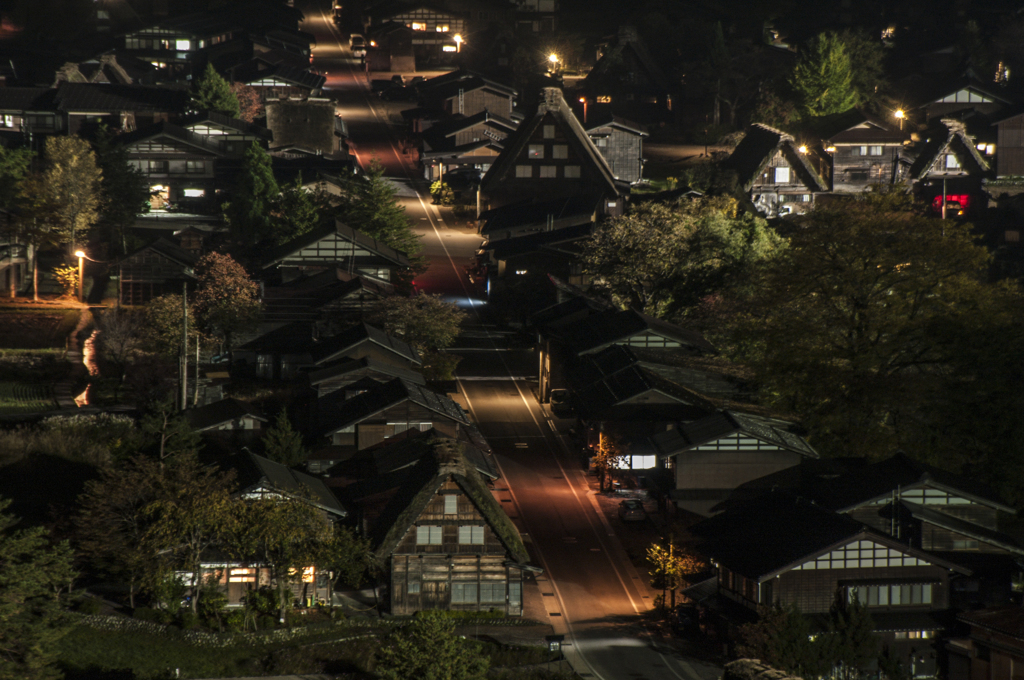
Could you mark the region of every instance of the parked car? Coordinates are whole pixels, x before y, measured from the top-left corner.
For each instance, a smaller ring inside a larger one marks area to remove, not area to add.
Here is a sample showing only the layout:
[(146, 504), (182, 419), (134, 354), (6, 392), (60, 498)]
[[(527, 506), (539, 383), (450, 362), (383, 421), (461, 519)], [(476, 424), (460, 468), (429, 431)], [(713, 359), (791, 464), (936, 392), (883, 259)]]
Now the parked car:
[(619, 517), (623, 522), (640, 521), (645, 521), (647, 518), (647, 514), (641, 502), (637, 500), (622, 500), (619, 505), (618, 512)]
[(569, 400), (569, 392), (565, 389), (553, 389), (550, 396), (551, 412), (557, 417), (570, 417), (572, 410)]
[(397, 86), (401, 86), (405, 85), (404, 78), (402, 74), (396, 74), (391, 77), (391, 82)]
[(365, 57), (366, 53), (366, 39), (361, 35), (357, 34), (353, 34), (350, 38), (350, 45), (353, 56), (359, 58)]

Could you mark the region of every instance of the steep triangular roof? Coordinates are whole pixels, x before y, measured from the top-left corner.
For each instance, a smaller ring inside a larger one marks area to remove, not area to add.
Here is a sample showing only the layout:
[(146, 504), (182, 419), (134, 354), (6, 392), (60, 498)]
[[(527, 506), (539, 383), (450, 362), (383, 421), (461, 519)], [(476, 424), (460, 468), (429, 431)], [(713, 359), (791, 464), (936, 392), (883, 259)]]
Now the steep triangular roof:
[(319, 340), (310, 347), (310, 354), (314, 362), (319, 365), (324, 365), (345, 356), (357, 346), (366, 343), (371, 343), (408, 361), (415, 364), (422, 363), (418, 351), (409, 344), (392, 336), (377, 328), (364, 323), (359, 323), (335, 335)]
[(200, 407), (185, 409), (183, 415), (193, 430), (200, 432), (246, 416), (254, 418), (263, 422), (268, 422), (260, 410), (248, 404), (229, 397)]
[(126, 256), (122, 261), (127, 260), (144, 251), (151, 250), (168, 259), (180, 265), (191, 275), (192, 269), (195, 265), (197, 261), (197, 257), (192, 253), (182, 248), (178, 245), (163, 237), (159, 237), (154, 241), (140, 248)]
[(740, 186), (746, 191), (750, 191), (755, 181), (777, 153), (781, 153), (803, 183), (812, 191), (828, 191), (828, 186), (812, 166), (805, 155), (800, 153), (793, 137), (789, 134), (760, 123), (755, 123), (749, 126), (743, 139), (724, 164), (737, 172)]
[(364, 421), (396, 405), (409, 401), (427, 410), (451, 421), (465, 425), (469, 424), (469, 420), (462, 408), (449, 397), (402, 378), (396, 378), (346, 400), (340, 391), (326, 396), (319, 400), (319, 408), (322, 420), (327, 424), (322, 431), (325, 436), (329, 436), (343, 429)]
[(375, 554), (381, 559), (389, 557), (419, 517), (445, 481), (451, 478), (469, 498), (499, 539), (514, 563), (525, 565), (530, 559), (518, 531), (488, 489), (472, 464), (466, 460), (462, 444), (452, 439), (439, 438), (420, 443), (424, 450), (419, 458), (419, 462), (410, 470), (379, 518), (373, 538)]
[(652, 440), (656, 448), (662, 456), (672, 456), (694, 449), (722, 438), (738, 434), (755, 438), (778, 449), (792, 451), (808, 457), (817, 458), (818, 454), (803, 438), (767, 420), (729, 411), (719, 411), (699, 420), (681, 424), (674, 429), (655, 435)]
[(610, 345), (626, 341), (637, 334), (648, 331), (677, 342), (682, 346), (703, 354), (716, 354), (718, 350), (698, 332), (688, 330), (654, 317), (630, 310), (608, 310), (589, 315), (577, 323), (557, 331), (563, 341), (577, 354), (587, 354), (596, 352)]
[(953, 119), (944, 118), (932, 130), (924, 143), (917, 152), (917, 157), (911, 166), (910, 173), (914, 179), (921, 179), (932, 171), (943, 172), (946, 168), (936, 168), (936, 164), (941, 162), (941, 157), (948, 153), (954, 154), (964, 171), (972, 175), (987, 175), (990, 170), (988, 164), (977, 150), (973, 140), (968, 134), (963, 122)]
[(186, 146), (195, 151), (199, 151), (217, 157), (222, 157), (225, 153), (216, 143), (206, 138), (177, 125), (165, 122), (159, 122), (120, 136), (116, 142), (126, 148), (143, 141), (148, 141), (158, 138), (171, 139), (176, 146)]
[(238, 483), (240, 488), (239, 495), (243, 497), (254, 494), (266, 492), (276, 493), (289, 498), (303, 501), (338, 517), (345, 517), (348, 513), (337, 498), (321, 479), (305, 473), (293, 470), (282, 464), (252, 453), (246, 450), (222, 462), (223, 467), (235, 470)]
[[(299, 236), (266, 254), (264, 258), (263, 269), (279, 265), (290, 258), (301, 256), (306, 249), (319, 250), (320, 241), (340, 240), (352, 244), (376, 257), (386, 260), (398, 267), (409, 267), (409, 260), (405, 254), (337, 220), (334, 224), (327, 224), (320, 228)], [(321, 263), (323, 266), (343, 264), (326, 257)]]
[(524, 120), (513, 134), (503, 142), (504, 148), (481, 181), (481, 190), (485, 192), (492, 190), (510, 177), (514, 177), (516, 162), (535, 133), (546, 119), (562, 126), (566, 133), (566, 140), (583, 161), (587, 162), (596, 173), (599, 180), (599, 188), (611, 193), (620, 194), (627, 191), (616, 178), (608, 163), (589, 137), (565, 100), (561, 91), (556, 88), (544, 88), (541, 99), (533, 115)]

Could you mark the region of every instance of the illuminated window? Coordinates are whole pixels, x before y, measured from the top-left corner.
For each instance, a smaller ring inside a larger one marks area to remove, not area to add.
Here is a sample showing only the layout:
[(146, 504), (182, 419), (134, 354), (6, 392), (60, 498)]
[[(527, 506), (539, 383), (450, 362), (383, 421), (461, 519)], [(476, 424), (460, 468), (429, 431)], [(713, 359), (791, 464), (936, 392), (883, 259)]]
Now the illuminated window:
[(580, 178), (580, 166), (576, 165), (568, 165), (564, 167), (564, 178)]
[(528, 165), (516, 165), (516, 178), (532, 178), (532, 166)]
[(557, 166), (540, 166), (540, 178), (553, 178), (557, 177)]
[(417, 526), (417, 545), (441, 545), (443, 532), (441, 526)]
[(410, 594), (416, 594), (420, 593), (421, 586), (420, 582), (411, 582), (408, 584), (408, 588), (407, 592)]
[(517, 270), (516, 269), (515, 274), (521, 276), (526, 275), (529, 271), (524, 269), (525, 270)]
[(176, 50), (190, 50), (191, 44), (189, 40), (176, 40), (175, 47)]
[(458, 531), (459, 539), (459, 543), (465, 545), (482, 545), (484, 542), (484, 527), (480, 526), (460, 526)]
[(456, 52), (458, 48), (454, 45), (443, 45), (442, 47), (442, 51), (445, 52)]
[(603, 137), (595, 139), (594, 141), (596, 146), (602, 148), (607, 147), (607, 138)]
[(201, 189), (184, 189), (183, 194), (186, 198), (201, 198), (205, 196), (205, 190)]
[(6, 113), (3, 117), (3, 127), (13, 127), (14, 123), (14, 116)]
[(458, 495), (449, 494), (444, 496), (444, 514), (458, 514)]
[(596, 96), (596, 103), (600, 103), (611, 104), (612, 100), (611, 96), (604, 95), (602, 96)]
[(423, 31), (427, 30), (426, 28), (426, 24), (422, 23), (414, 22), (411, 25), (412, 30), (417, 31)]
[(228, 583), (237, 583), (256, 582), (256, 570), (253, 568), (231, 568), (229, 571)]
[(439, 32), (449, 32), (449, 26), (447, 25), (440, 25), (436, 27), (436, 31)]
[(788, 183), (790, 180), (790, 168), (786, 167), (779, 167), (774, 168), (774, 172), (773, 183)]
[(553, 146), (553, 159), (568, 159), (568, 149), (567, 145), (557, 145), (557, 144)]
[(532, 159), (544, 159), (544, 144), (532, 144), (528, 146), (528, 157)]
[(543, 137), (546, 139), (551, 139), (555, 137), (555, 125), (544, 125), (543, 128)]
[(656, 467), (656, 456), (652, 455), (632, 455), (630, 458), (630, 465), (631, 469), (648, 469)]
[(847, 601), (857, 600), (862, 604), (868, 607), (885, 606), (900, 606), (932, 604), (933, 584), (925, 583), (924, 584), (870, 585), (847, 586)]
[(315, 567), (310, 566), (302, 568), (302, 583), (313, 583), (315, 580)]
[(951, 154), (947, 154), (945, 157), (945, 169), (958, 169), (961, 167), (959, 162), (955, 155)]

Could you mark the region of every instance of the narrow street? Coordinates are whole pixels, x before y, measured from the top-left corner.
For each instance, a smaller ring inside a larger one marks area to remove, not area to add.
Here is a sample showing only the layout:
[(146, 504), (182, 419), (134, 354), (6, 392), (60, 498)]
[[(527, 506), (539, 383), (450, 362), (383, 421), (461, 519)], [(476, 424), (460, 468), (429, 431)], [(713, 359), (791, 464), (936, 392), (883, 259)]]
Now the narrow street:
[(415, 231), (423, 238), (424, 252), (430, 269), (415, 280), (419, 290), (440, 294), (472, 311), (474, 317), (452, 351), (465, 357), (457, 376), (471, 414), (496, 454), (503, 476), (496, 484), (510, 501), (506, 509), (523, 533), (534, 561), (546, 571), (536, 580), (549, 621), (557, 633), (566, 635), (565, 655), (580, 675), (608, 680), (702, 680), (721, 677), (721, 669), (687, 658), (651, 638), (641, 625), (641, 615), (652, 607), (654, 595), (629, 561), (606, 515), (602, 512), (584, 474), (552, 420), (535, 400), (529, 379), (535, 379), (536, 365), (531, 350), (509, 348), (507, 333), (482, 324), (476, 312), (486, 301), (463, 271), (482, 241), (470, 228), (447, 224), (430, 202), (427, 186), (399, 143), (402, 132), (393, 113), (412, 104), (385, 104), (369, 91), (367, 80), (348, 50), (347, 39), (331, 22), (328, 3), (298, 2), (307, 17), (303, 29), (317, 36), (314, 68), (327, 75), (329, 91), (348, 126), (352, 144), (363, 166), (378, 158), (395, 184)]

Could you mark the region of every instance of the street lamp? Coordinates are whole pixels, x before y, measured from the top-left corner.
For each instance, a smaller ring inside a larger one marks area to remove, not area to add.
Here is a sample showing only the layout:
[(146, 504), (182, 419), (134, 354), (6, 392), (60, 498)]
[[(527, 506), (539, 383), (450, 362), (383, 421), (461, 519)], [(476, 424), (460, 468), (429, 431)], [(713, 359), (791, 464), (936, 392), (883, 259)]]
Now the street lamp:
[(904, 111), (901, 109), (897, 109), (894, 113), (894, 117), (898, 119), (899, 121), (900, 130), (902, 131), (903, 127), (903, 122), (906, 116)]
[(552, 73), (555, 73), (557, 70), (559, 59), (555, 53), (551, 53), (548, 57), (548, 61), (550, 64), (550, 69)]
[(585, 125), (587, 121), (587, 100), (585, 97), (581, 97), (579, 100), (583, 105), (583, 109), (584, 119), (583, 121)]
[(801, 145), (798, 149), (798, 150), (801, 154), (805, 154), (809, 151), (806, 145)]
[(453, 40), (454, 38), (455, 44), (456, 42), (457, 53), (461, 51), (461, 45), (463, 41), (463, 37), (459, 34), (455, 34)]
[(79, 302), (84, 302), (84, 260), (86, 257), (86, 253), (80, 249), (75, 251), (74, 255), (78, 258), (78, 296)]

